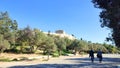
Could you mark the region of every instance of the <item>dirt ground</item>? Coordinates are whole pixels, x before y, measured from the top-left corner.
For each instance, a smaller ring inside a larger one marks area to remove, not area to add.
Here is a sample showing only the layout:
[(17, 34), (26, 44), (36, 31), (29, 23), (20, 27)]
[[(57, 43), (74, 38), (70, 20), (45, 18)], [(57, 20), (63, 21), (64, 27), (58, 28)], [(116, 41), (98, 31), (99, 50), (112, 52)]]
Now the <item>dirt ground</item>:
[(2, 53), (1, 52), (0, 57), (9, 58), (13, 58), (26, 57), (34, 57), (39, 56), (41, 55), (35, 54), (16, 54), (8, 53), (10, 54), (6, 53)]
[[(94, 63), (91, 63), (90, 58), (89, 59), (88, 55), (78, 56), (61, 56), (58, 58), (50, 58), (50, 60), (46, 61), (42, 61), (41, 59), (30, 61), (25, 61), (9, 62), (0, 62), (0, 68), (115, 68), (119, 67), (120, 63), (120, 54), (104, 54), (103, 57), (103, 62), (101, 63), (99, 63), (98, 58), (95, 57)], [(35, 56), (33, 57), (40, 56), (38, 55), (33, 55), (33, 56), (31, 55), (26, 55), (27, 57), (31, 57)], [(10, 57), (14, 57), (16, 56), (12, 56)]]

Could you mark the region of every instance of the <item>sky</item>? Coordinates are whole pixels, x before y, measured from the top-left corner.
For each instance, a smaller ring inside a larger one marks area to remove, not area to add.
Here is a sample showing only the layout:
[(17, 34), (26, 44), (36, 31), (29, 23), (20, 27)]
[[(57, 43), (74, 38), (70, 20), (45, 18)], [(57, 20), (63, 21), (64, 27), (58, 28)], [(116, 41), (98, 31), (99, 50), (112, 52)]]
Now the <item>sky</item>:
[(18, 26), (20, 29), (24, 28), (29, 25), (32, 28), (37, 28), (43, 31), (48, 32), (50, 30), (52, 32), (56, 32), (54, 31), (61, 29), (59, 30), (64, 30), (65, 32), (69, 34), (73, 34), (76, 38), (80, 39), (81, 38), (88, 41), (93, 41), (91, 42), (97, 43), (95, 42), (101, 43), (105, 42), (105, 38), (108, 36), (109, 30), (106, 28), (101, 28), (100, 25), (99, 19), (99, 14), (101, 10), (96, 8), (94, 8), (93, 3), (92, 4), (91, 0), (0, 0), (0, 12), (5, 12), (6, 10), (9, 14), (10, 18), (14, 19), (12, 20), (17, 20), (18, 24)]

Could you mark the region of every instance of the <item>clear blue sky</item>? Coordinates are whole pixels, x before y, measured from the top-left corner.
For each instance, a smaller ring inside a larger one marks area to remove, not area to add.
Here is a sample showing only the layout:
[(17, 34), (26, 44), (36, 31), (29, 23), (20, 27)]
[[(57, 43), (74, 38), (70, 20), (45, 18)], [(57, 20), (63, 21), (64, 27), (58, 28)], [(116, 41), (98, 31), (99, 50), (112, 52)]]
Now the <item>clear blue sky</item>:
[(103, 43), (108, 34), (109, 30), (100, 27), (99, 16), (100, 9), (94, 8), (93, 3), (92, 5), (91, 0), (0, 0), (0, 11), (8, 11), (9, 14), (11, 18), (17, 20), (19, 27), (19, 28), (23, 28), (27, 26), (28, 25), (32, 28), (38, 28), (42, 30), (43, 31), (47, 32), (49, 29), (52, 33), (53, 32), (56, 30), (61, 29), (65, 31), (65, 32), (69, 34), (73, 34), (78, 38), (83, 38), (85, 40), (95, 42)]

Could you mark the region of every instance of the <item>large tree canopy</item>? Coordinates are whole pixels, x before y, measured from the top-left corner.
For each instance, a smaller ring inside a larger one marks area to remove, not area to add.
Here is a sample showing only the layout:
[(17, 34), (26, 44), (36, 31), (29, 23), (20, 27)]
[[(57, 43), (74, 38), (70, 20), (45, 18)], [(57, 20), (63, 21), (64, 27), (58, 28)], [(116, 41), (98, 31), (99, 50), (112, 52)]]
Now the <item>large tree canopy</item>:
[(50, 54), (51, 55), (56, 56), (63, 55), (67, 55), (69, 53), (81, 53), (85, 52), (85, 53), (89, 51), (92, 48), (95, 52), (99, 49), (101, 49), (104, 53), (108, 52), (113, 53), (120, 53), (120, 49), (113, 46), (112, 45), (104, 44), (93, 43), (89, 41), (87, 42), (88, 41), (81, 39), (80, 41), (79, 39), (71, 40), (66, 37), (62, 37), (54, 35), (48, 31), (48, 33), (46, 33), (42, 31), (41, 30), (36, 28), (32, 28), (29, 26), (26, 27), (21, 29), (18, 29), (18, 25), (16, 21), (17, 20), (12, 20), (7, 12), (0, 12), (0, 53), (8, 52), (13, 53), (11, 52), (16, 53), (36, 53), (40, 54), (38, 53), (48, 54), (48, 58)]
[(114, 42), (117, 47), (120, 47), (120, 0), (92, 0), (92, 2), (93, 2), (95, 7), (98, 8), (102, 9), (102, 13), (101, 11), (100, 16), (101, 27), (106, 27), (110, 28), (111, 32), (111, 34), (109, 38), (107, 38), (108, 42), (110, 40)]

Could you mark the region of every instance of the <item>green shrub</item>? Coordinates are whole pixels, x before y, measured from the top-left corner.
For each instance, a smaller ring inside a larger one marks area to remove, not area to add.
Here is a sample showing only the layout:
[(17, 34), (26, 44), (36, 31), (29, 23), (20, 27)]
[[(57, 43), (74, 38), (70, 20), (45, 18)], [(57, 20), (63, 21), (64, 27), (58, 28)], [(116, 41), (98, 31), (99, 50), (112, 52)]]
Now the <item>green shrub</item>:
[(58, 51), (55, 52), (51, 55), (54, 57), (59, 57), (59, 55)]
[(61, 51), (61, 55), (67, 56), (69, 56), (67, 55), (71, 53), (68, 51)]
[(19, 61), (19, 59), (15, 58), (11, 61)]
[(59, 57), (59, 54), (55, 53), (51, 56), (55, 57)]
[(10, 62), (13, 61), (8, 58), (0, 58), (0, 62)]
[(20, 57), (20, 61), (29, 60), (27, 57)]

